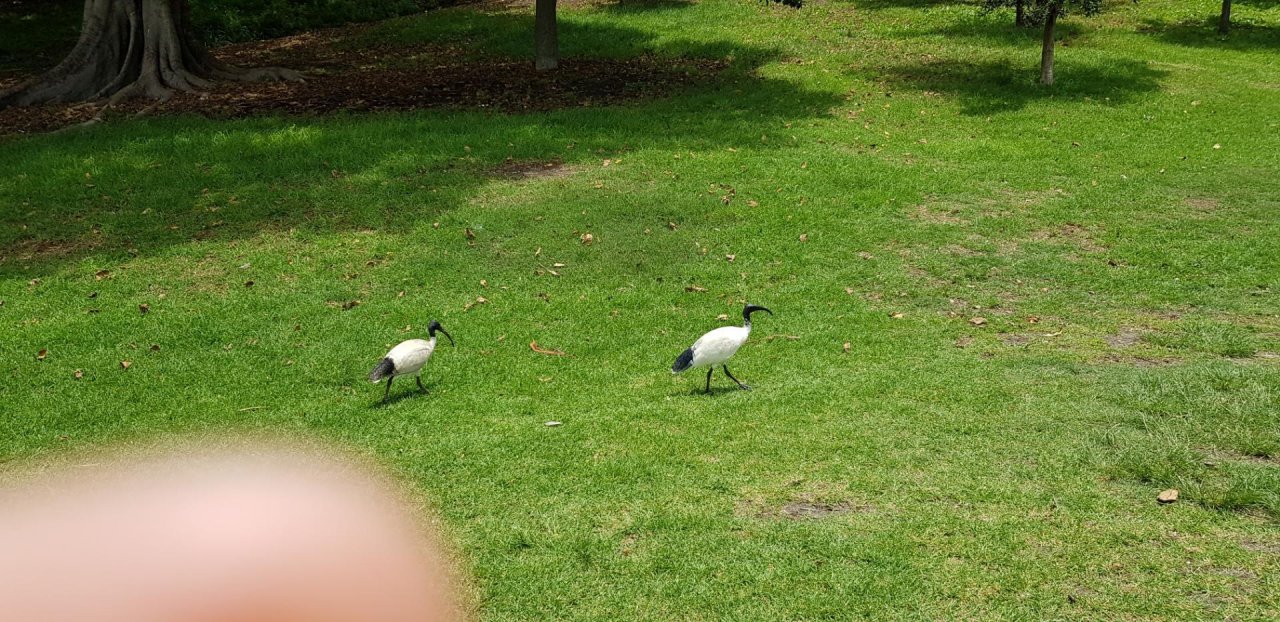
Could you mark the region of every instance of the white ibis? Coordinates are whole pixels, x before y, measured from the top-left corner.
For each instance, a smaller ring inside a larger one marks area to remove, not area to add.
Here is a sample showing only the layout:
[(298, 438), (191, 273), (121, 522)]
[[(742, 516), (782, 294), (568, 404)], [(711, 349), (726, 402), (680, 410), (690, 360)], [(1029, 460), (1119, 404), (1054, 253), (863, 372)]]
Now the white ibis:
[(745, 391), (751, 388), (734, 377), (723, 363), (733, 356), (748, 339), (751, 329), (751, 314), (758, 311), (763, 311), (772, 315), (771, 311), (765, 307), (754, 305), (746, 305), (743, 311), (744, 325), (719, 327), (705, 334), (679, 356), (672, 367), (672, 373), (679, 373), (694, 367), (708, 366), (705, 392), (710, 393), (710, 382), (715, 365), (721, 364), (725, 374)]
[(396, 376), (416, 374), (415, 378), (419, 389), (426, 393), (426, 389), (422, 384), (419, 372), (430, 358), (437, 345), (436, 332), (443, 333), (449, 340), (452, 346), (457, 347), (451, 336), (438, 322), (433, 320), (428, 326), (429, 340), (413, 339), (404, 341), (393, 347), (369, 374), (370, 381), (376, 384), (384, 378), (388, 379), (384, 394), (383, 403), (387, 401), (392, 382)]

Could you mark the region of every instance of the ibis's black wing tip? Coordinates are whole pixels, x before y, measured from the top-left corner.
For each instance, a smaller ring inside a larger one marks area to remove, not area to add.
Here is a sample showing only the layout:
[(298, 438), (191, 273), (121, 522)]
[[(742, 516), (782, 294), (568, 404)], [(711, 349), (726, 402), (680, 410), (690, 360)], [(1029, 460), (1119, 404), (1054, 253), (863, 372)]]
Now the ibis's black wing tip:
[(394, 364), (390, 357), (384, 357), (373, 370), (369, 373), (369, 381), (376, 383), (394, 372)]
[(692, 366), (693, 356), (693, 348), (688, 348), (678, 357), (673, 365), (672, 370), (673, 373), (678, 373), (687, 370)]

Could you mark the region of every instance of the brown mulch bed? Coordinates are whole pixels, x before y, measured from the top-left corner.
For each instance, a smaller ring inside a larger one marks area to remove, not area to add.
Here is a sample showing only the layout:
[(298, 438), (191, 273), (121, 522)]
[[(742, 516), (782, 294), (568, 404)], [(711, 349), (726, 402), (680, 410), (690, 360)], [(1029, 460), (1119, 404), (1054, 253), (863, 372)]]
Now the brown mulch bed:
[[(339, 111), (385, 111), (430, 108), (456, 108), (519, 112), (618, 104), (657, 97), (709, 80), (728, 65), (720, 60), (643, 57), (624, 59), (564, 59), (558, 71), (536, 72), (528, 60), (469, 58), (467, 49), (427, 44), (404, 46), (380, 45), (353, 47), (343, 41), (366, 27), (360, 26), (318, 31), (279, 39), (228, 46), (215, 51), (218, 58), (243, 66), (284, 66), (303, 71), (306, 82), (221, 83), (207, 93), (182, 93), (157, 106), (145, 101), (126, 101), (105, 115), (108, 119), (146, 111), (150, 115), (197, 114), (215, 118), (231, 118), (267, 114), (321, 114)], [(0, 110), (0, 135), (39, 133), (84, 123), (99, 113), (97, 106), (56, 104)], [(17, 78), (0, 78), (0, 82), (14, 82)]]

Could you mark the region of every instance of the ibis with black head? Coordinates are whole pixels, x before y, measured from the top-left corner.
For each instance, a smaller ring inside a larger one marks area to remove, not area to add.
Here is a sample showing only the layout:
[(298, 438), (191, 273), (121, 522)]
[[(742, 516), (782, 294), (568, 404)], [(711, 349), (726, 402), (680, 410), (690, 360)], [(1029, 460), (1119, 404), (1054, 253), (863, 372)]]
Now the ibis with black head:
[(370, 381), (376, 384), (385, 378), (387, 381), (383, 399), (383, 404), (387, 401), (392, 383), (395, 377), (414, 374), (419, 389), (425, 393), (426, 389), (422, 384), (420, 372), (431, 357), (437, 345), (437, 333), (443, 334), (449, 339), (451, 346), (457, 347), (454, 340), (438, 321), (432, 320), (428, 326), (429, 339), (413, 339), (404, 341), (392, 348), (369, 374)]
[(751, 314), (762, 310), (772, 316), (772, 311), (762, 306), (748, 304), (744, 307), (743, 314), (744, 324), (740, 326), (726, 326), (715, 329), (705, 334), (679, 356), (672, 367), (672, 373), (679, 373), (694, 367), (708, 367), (705, 392), (710, 394), (710, 381), (716, 365), (721, 365), (725, 374), (743, 390), (750, 390), (749, 386), (743, 383), (731, 374), (725, 362), (736, 354), (740, 347), (747, 342), (752, 327)]

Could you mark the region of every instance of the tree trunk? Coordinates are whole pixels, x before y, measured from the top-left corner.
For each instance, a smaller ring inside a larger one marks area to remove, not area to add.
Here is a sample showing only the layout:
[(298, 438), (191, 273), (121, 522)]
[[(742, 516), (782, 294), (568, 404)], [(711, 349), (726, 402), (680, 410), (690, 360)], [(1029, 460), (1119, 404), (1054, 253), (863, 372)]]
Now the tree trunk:
[(559, 54), (556, 13), (556, 0), (535, 0), (535, 37), (536, 55), (535, 68), (539, 71), (552, 70), (558, 67)]
[(283, 68), (243, 69), (228, 66), (216, 61), (191, 34), (188, 0), (86, 0), (80, 39), (67, 57), (53, 69), (29, 82), (0, 93), (0, 108), (30, 104), (108, 99), (109, 103), (136, 96), (165, 100), (176, 91), (192, 91), (208, 87), (213, 80), (302, 79), (298, 73)]
[(1230, 28), (1232, 0), (1223, 0), (1219, 25), (1218, 29), (1219, 33), (1225, 35), (1229, 33)]
[(1054, 84), (1054, 61), (1055, 43), (1054, 39), (1056, 22), (1061, 8), (1061, 0), (1051, 4), (1045, 18), (1042, 49), (1041, 72), (1040, 84), (1049, 85)]
[(1026, 0), (1016, 0), (1015, 9), (1016, 13), (1015, 22), (1016, 26), (1021, 27), (1026, 27), (1026, 9), (1025, 4)]

